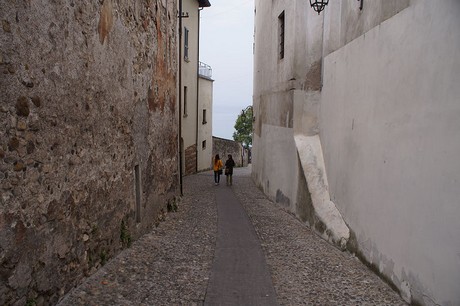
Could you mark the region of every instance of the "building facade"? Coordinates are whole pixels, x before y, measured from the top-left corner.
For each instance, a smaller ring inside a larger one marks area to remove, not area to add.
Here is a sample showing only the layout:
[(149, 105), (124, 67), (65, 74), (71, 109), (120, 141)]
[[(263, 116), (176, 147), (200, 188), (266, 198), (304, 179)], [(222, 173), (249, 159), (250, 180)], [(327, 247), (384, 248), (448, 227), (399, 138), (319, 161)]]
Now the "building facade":
[(460, 27), (460, 3), (456, 1), (435, 2), (426, 0), (388, 1), (364, 1), (360, 11), (360, 0), (331, 1), (320, 15), (313, 11), (307, 1), (270, 1), (256, 0), (255, 30), (254, 135), (252, 155), (254, 178), (267, 195), (290, 210), (326, 239), (355, 253), (398, 289), (405, 300), (426, 305), (455, 305), (460, 303), (458, 288), (460, 282), (459, 245), (460, 226), (457, 220), (460, 213), (458, 183), (460, 179), (460, 139), (457, 134), (460, 129), (460, 87), (460, 57), (454, 53), (460, 48), (460, 36), (455, 34)]
[(154, 0), (142, 1), (14, 1), (0, 0), (0, 138), (0, 305), (54, 305), (62, 296), (136, 239), (155, 226), (167, 205), (179, 195), (177, 95), (177, 1)]
[(213, 87), (212, 70), (210, 66), (200, 62), (199, 67), (199, 77), (198, 106), (198, 142), (199, 146), (197, 154), (197, 158), (198, 162), (197, 167), (197, 171), (203, 171), (211, 168), (212, 152), (212, 147), (213, 143), (212, 138), (212, 117)]
[[(201, 143), (207, 139), (200, 140), (201, 133), (205, 130), (201, 126), (206, 125), (201, 119), (204, 109), (200, 100), (199, 88), (205, 85), (199, 83), (199, 41), (200, 9), (211, 6), (208, 0), (180, 0), (178, 4), (182, 15), (180, 28), (181, 38), (181, 60), (179, 92), (181, 104), (180, 107), (181, 133), (180, 137), (181, 149), (181, 171), (182, 175), (197, 173), (202, 153), (209, 153), (211, 148), (207, 147), (203, 151)], [(211, 123), (211, 112), (206, 113)], [(207, 100), (209, 93), (204, 94)], [(203, 103), (208, 104), (208, 100)]]

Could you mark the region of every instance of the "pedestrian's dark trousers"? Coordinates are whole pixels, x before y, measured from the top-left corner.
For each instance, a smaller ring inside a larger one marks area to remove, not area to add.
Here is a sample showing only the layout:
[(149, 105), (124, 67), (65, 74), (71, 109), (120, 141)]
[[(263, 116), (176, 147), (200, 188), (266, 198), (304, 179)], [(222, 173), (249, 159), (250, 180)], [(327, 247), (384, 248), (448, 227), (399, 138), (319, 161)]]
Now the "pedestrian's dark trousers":
[(232, 174), (228, 174), (227, 176), (226, 174), (226, 179), (227, 185), (232, 185)]
[(220, 173), (219, 175), (218, 171), (214, 171), (214, 177), (215, 183), (219, 183), (220, 181)]

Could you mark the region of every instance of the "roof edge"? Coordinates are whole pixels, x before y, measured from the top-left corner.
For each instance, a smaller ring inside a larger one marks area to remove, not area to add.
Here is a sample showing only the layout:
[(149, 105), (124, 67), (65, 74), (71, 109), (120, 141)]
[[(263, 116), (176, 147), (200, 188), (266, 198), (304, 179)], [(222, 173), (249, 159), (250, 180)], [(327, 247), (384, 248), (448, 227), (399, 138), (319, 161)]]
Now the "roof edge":
[(210, 7), (211, 5), (212, 4), (208, 1), (210, 0), (198, 0), (200, 8), (201, 7)]

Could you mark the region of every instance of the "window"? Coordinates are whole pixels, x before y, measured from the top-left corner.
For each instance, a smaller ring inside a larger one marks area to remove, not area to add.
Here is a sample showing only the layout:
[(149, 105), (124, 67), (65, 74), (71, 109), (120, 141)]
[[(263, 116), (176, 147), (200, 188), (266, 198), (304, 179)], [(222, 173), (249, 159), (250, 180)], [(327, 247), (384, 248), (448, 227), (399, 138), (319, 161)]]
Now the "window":
[(183, 95), (184, 95), (183, 99), (184, 103), (183, 112), (183, 116), (186, 117), (187, 115), (187, 95), (188, 89), (187, 91), (187, 86), (184, 86), (184, 90)]
[(285, 32), (285, 15), (284, 11), (279, 15), (278, 19), (278, 23), (279, 41), (279, 59), (283, 59), (284, 57), (284, 52)]
[(205, 139), (202, 143), (202, 148), (203, 150), (206, 149), (206, 141)]
[(188, 41), (189, 35), (189, 31), (185, 26), (184, 31), (184, 59), (187, 60), (189, 59), (189, 46)]
[(202, 124), (206, 124), (207, 122), (206, 113), (206, 109), (203, 109), (203, 115)]

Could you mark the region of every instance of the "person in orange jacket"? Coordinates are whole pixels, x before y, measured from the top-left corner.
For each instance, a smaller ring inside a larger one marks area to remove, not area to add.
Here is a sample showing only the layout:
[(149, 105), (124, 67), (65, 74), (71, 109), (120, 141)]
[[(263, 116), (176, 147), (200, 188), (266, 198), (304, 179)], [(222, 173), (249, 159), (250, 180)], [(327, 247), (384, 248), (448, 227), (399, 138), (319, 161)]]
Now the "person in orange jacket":
[(219, 156), (219, 154), (216, 154), (216, 155), (213, 162), (214, 178), (215, 184), (216, 186), (219, 185), (220, 181), (220, 176), (222, 173), (223, 163)]

